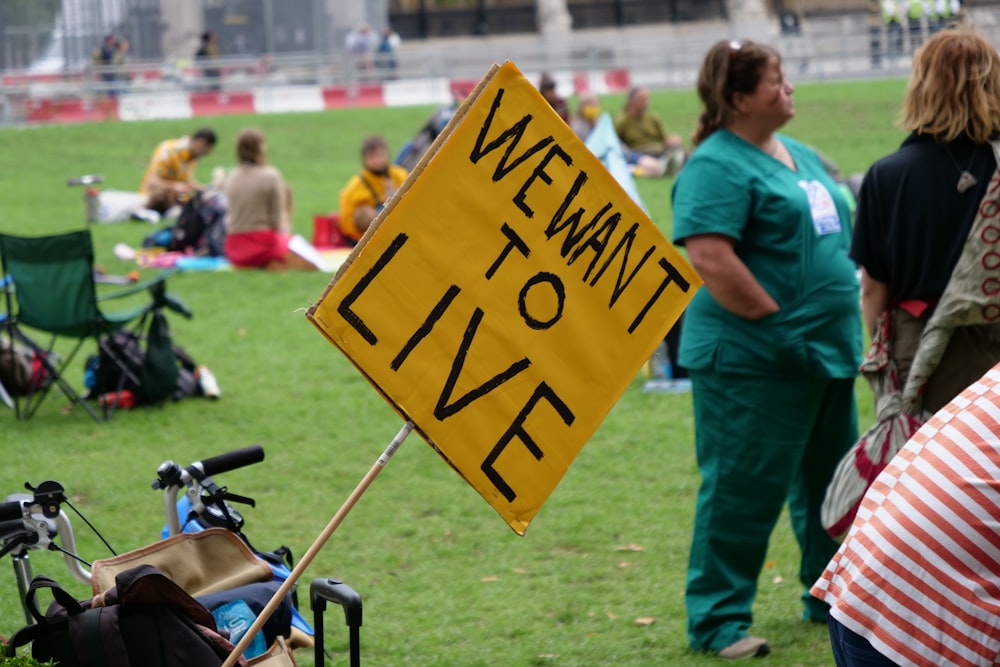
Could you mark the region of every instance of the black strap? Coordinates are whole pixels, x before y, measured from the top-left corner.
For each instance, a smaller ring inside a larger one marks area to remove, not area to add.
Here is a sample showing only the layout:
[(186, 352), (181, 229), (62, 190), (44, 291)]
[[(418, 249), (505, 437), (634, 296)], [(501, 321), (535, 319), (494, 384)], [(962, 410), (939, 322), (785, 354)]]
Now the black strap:
[(9, 658), (16, 657), (16, 649), (33, 642), (36, 638), (39, 632), (40, 625), (36, 624), (32, 624), (23, 627), (16, 631), (9, 639), (6, 645), (5, 652), (5, 656)]
[(381, 199), (373, 186), (365, 177), (362, 172), (359, 176), (361, 180), (368, 189), (376, 201), (376, 207), (384, 206), (384, 201)]
[(95, 667), (111, 667), (104, 649), (104, 638), (101, 631), (101, 617), (106, 608), (98, 607), (83, 611), (81, 619), (83, 635), (87, 646), (87, 656), (90, 661), (89, 663)]
[(71, 617), (85, 612), (83, 606), (71, 595), (59, 586), (57, 582), (43, 575), (37, 575), (31, 582), (25, 596), (25, 607), (37, 622), (18, 629), (9, 640), (4, 652), (7, 657), (15, 657), (17, 648), (33, 642), (44, 632), (58, 625), (53, 623), (39, 610), (35, 599), (37, 591), (44, 588), (51, 589), (51, 593), (55, 601), (64, 607)]
[(290, 570), (295, 568), (294, 558), (291, 549), (284, 545), (268, 552), (256, 551), (257, 555), (265, 560), (278, 565), (286, 564)]
[(36, 592), (40, 589), (45, 588), (51, 589), (51, 593), (56, 602), (63, 606), (71, 616), (82, 612), (83, 608), (75, 598), (59, 586), (59, 584), (50, 578), (40, 574), (33, 579), (25, 596), (25, 606), (39, 624), (48, 622), (45, 616), (38, 608), (35, 599)]

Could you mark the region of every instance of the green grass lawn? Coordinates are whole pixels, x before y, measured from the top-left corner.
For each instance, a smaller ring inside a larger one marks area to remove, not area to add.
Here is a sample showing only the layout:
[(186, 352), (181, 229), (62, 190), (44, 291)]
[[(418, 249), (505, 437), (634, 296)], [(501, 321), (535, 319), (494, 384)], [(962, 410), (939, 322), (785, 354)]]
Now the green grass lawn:
[[(717, 660), (686, 651), (683, 587), (697, 478), (689, 395), (644, 394), (639, 376), (603, 422), (523, 538), (518, 538), (480, 497), (415, 434), (409, 438), (306, 572), (304, 582), (320, 576), (340, 577), (364, 596), (363, 660), (366, 665), (481, 666), (709, 665)], [(119, 552), (156, 540), (163, 522), (161, 498), (149, 488), (157, 467), (166, 458), (183, 464), (251, 443), (262, 443), (268, 455), (264, 463), (219, 477), (233, 492), (255, 497), (257, 509), (246, 509), (249, 537), (262, 550), (286, 544), (299, 555), (307, 549), (403, 424), (398, 416), (347, 360), (308, 323), (303, 311), (318, 299), (331, 276), (299, 273), (218, 272), (182, 274), (169, 285), (196, 312), (193, 321), (170, 318), (175, 341), (212, 369), (222, 388), (222, 400), (189, 399), (176, 404), (120, 413), (108, 424), (96, 424), (80, 410), (65, 413), (66, 399), (53, 394), (29, 422), (16, 422), (11, 411), (0, 411), (1, 495), (22, 491), (24, 483), (56, 479)], [(188, 120), (0, 129), (0, 230), (31, 235), (79, 229), (84, 223), (83, 190), (65, 186), (66, 178), (86, 173), (103, 173), (106, 188), (135, 190), (155, 143), (209, 124), (220, 134), (220, 147), (199, 166), (198, 176), (206, 181), (213, 166), (234, 164), (233, 141), (240, 128), (258, 125), (268, 134), (270, 158), (295, 190), (295, 230), (309, 237), (313, 214), (335, 209), (341, 185), (358, 169), (361, 136), (385, 133), (393, 152), (417, 131), (432, 109), (424, 107)], [(802, 85), (796, 90), (797, 116), (783, 131), (821, 149), (846, 172), (860, 171), (895, 148), (904, 136), (894, 125), (905, 83), (894, 80)], [(756, 606), (754, 632), (771, 640), (770, 665), (805, 666), (832, 665), (825, 628), (800, 622), (797, 548), (785, 518), (775, 531)], [(93, 226), (98, 262), (111, 274), (135, 268), (113, 257), (115, 243), (138, 244), (154, 227), (141, 222)], [(673, 130), (690, 137), (699, 107), (693, 91), (654, 93), (653, 106)], [(669, 179), (647, 179), (638, 185), (656, 224), (669, 235)], [(11, 571), (0, 579), (0, 634), (8, 634), (23, 623)], [(70, 579), (57, 554), (35, 552), (31, 559), (35, 572), (54, 576), (82, 598), (88, 591)], [(75, 523), (81, 554), (90, 560), (110, 554), (80, 521)], [(328, 610), (328, 644), (342, 653), (347, 641), (339, 609)], [(862, 428), (872, 422), (871, 394), (858, 382)], [(605, 109), (618, 110), (621, 95), (605, 97)], [(82, 356), (70, 379), (82, 387)], [(312, 665), (312, 656), (300, 651), (299, 665)]]

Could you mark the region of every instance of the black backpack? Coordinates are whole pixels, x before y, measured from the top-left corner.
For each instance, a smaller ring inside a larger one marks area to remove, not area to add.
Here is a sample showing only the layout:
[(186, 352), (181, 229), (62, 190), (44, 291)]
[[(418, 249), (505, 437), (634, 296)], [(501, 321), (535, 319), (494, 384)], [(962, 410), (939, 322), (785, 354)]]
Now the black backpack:
[(135, 332), (123, 328), (103, 338), (99, 355), (88, 360), (87, 367), (93, 371), (93, 385), (90, 389), (89, 398), (94, 399), (106, 393), (127, 390), (133, 394), (136, 406), (159, 403), (169, 399), (175, 400), (196, 394), (200, 388), (195, 375), (197, 364), (182, 347), (173, 343), (166, 317), (161, 311), (155, 310), (144, 342)]
[[(223, 664), (234, 647), (228, 640), (218, 634), (212, 613), (154, 566), (143, 565), (118, 573), (115, 587), (92, 599), (78, 601), (51, 579), (43, 576), (35, 576), (26, 594), (27, 609), (36, 622), (17, 631), (6, 646), (6, 657), (15, 657), (16, 649), (31, 642), (31, 656), (41, 662), (52, 660), (62, 667), (215, 667)], [(41, 589), (49, 589), (54, 599), (44, 615), (38, 609), (36, 595)]]
[(195, 191), (183, 205), (177, 221), (173, 227), (167, 247), (169, 251), (191, 252), (197, 255), (218, 257), (223, 256), (226, 231), (224, 219), (228, 211), (228, 202), (224, 192), (215, 188), (203, 191)]

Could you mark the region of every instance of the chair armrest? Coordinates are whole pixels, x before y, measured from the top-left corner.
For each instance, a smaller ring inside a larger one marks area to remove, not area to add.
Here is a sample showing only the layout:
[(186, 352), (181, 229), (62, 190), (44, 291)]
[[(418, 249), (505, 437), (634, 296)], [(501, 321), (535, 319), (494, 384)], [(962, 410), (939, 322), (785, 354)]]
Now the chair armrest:
[(187, 306), (176, 296), (166, 291), (165, 283), (167, 278), (180, 272), (180, 269), (173, 268), (163, 270), (155, 276), (132, 284), (126, 288), (112, 293), (106, 293), (97, 297), (98, 302), (106, 301), (131, 295), (148, 289), (152, 296), (152, 300), (146, 308), (146, 312), (166, 308), (188, 319), (192, 318), (193, 314)]
[(101, 294), (96, 297), (98, 302), (120, 298), (140, 292), (163, 283), (166, 279), (175, 274), (180, 273), (179, 269), (174, 268), (164, 270), (152, 277), (133, 283), (122, 289), (114, 292)]

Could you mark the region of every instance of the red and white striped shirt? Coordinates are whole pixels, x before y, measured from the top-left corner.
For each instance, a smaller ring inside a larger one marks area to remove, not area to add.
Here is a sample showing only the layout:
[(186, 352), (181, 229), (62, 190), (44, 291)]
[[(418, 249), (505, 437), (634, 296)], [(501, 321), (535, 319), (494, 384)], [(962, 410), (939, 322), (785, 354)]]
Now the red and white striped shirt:
[(810, 593), (830, 604), (832, 617), (867, 640), (881, 653), (901, 666), (991, 666), (1000, 664), (1000, 363), (931, 418), (898, 453), (866, 493), (849, 534)]

